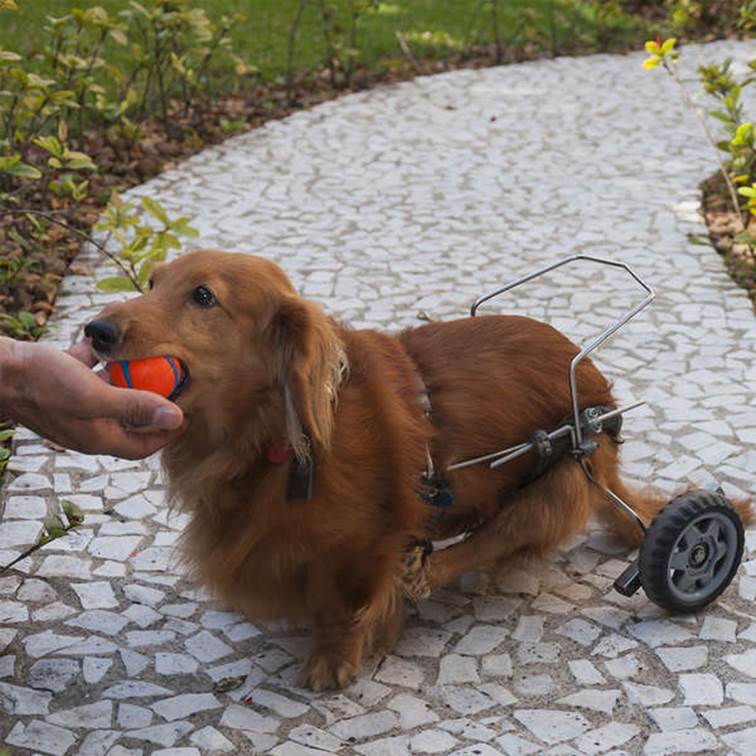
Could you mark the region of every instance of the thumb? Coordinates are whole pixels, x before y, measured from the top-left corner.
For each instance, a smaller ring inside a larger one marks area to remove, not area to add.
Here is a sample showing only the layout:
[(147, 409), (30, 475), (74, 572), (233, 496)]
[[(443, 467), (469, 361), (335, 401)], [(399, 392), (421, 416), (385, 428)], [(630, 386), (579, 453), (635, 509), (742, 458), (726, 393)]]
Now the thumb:
[(106, 390), (111, 394), (111, 403), (110, 416), (118, 421), (125, 427), (168, 431), (178, 429), (183, 423), (183, 414), (180, 408), (171, 402), (152, 392), (118, 388), (107, 386)]

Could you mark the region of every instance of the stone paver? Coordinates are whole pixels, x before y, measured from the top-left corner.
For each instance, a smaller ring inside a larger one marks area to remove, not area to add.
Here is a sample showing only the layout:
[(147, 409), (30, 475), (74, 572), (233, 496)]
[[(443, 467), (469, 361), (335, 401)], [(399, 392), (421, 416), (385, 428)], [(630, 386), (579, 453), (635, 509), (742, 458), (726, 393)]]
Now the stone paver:
[[(0, 563), (7, 563), (38, 533), (40, 521), (69, 497), (87, 513), (81, 533), (49, 545), (0, 580), (0, 741), (17, 753), (92, 754), (229, 752), (402, 754), (601, 753), (752, 752), (756, 738), (756, 530), (748, 533), (746, 565), (717, 605), (693, 617), (667, 617), (640, 594), (629, 601), (612, 592), (611, 580), (627, 562), (601, 531), (590, 531), (543, 565), (489, 579), (473, 575), (419, 606), (391, 657), (368, 665), (363, 679), (342, 693), (314, 695), (295, 687), (296, 671), (309, 643), (301, 629), (253, 623), (227, 611), (185, 580), (170, 557), (185, 519), (167, 513), (157, 459), (135, 462), (52, 452), (27, 430), (17, 433), (14, 461), (20, 473), (6, 477), (0, 540)], [(640, 55), (565, 59), (439, 76), (343, 98), (226, 142), (129, 194), (157, 196), (172, 213), (188, 214), (201, 234), (195, 245), (256, 252), (281, 262), (301, 291), (352, 325), (393, 329), (414, 324), (421, 309), (438, 319), (464, 315), (471, 301), (498, 283), (573, 251), (605, 255), (630, 262), (660, 290), (656, 304), (601, 351), (597, 361), (614, 381), (621, 399), (646, 398), (650, 405), (627, 419), (623, 454), (628, 477), (668, 489), (718, 476), (732, 496), (753, 491), (756, 480), (756, 326), (745, 295), (734, 287), (713, 251), (687, 243), (687, 233), (701, 233), (696, 184), (715, 168), (715, 160), (667, 77), (642, 71)], [(614, 274), (582, 265), (522, 291), (507, 300), (509, 310), (548, 320), (578, 340), (592, 334), (638, 297), (635, 290)], [(65, 347), (111, 295), (95, 293), (91, 276), (71, 275), (65, 281), (51, 341)], [(729, 42), (685, 50), (687, 65), (732, 55), (742, 64), (748, 47)]]

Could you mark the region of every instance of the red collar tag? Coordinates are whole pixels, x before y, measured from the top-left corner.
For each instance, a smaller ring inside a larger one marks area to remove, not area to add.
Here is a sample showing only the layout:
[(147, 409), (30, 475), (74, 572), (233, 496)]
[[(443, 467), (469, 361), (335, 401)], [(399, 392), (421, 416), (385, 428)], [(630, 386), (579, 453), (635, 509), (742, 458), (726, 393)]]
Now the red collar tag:
[(294, 451), (290, 443), (286, 439), (282, 439), (277, 442), (272, 443), (267, 449), (265, 453), (267, 460), (273, 464), (278, 465), (284, 463), (293, 455)]

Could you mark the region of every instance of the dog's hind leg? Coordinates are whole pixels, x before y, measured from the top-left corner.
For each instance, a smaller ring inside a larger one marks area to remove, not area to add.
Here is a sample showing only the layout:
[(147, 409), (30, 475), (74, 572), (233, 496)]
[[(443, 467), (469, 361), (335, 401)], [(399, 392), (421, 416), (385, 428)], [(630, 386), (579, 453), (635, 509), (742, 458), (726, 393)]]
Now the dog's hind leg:
[(510, 558), (541, 557), (553, 551), (583, 529), (594, 505), (593, 499), (601, 493), (588, 479), (578, 464), (573, 459), (565, 459), (536, 481), (507, 498), (496, 515), (478, 527), (466, 540), (431, 555), (427, 581), (431, 589), (446, 585), (464, 572)]

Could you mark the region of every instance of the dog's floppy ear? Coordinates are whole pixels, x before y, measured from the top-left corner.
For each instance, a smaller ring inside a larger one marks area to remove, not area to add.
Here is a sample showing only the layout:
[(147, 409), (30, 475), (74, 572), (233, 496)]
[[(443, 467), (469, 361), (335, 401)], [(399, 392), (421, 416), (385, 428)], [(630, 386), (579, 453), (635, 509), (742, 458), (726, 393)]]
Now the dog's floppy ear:
[(330, 320), (318, 305), (295, 296), (289, 296), (281, 302), (272, 320), (275, 348), (277, 377), (283, 388), (286, 406), (287, 436), (300, 460), (308, 456), (308, 436), (312, 443), (324, 448), (329, 447), (333, 425), (335, 394), (345, 366), (343, 347)]

